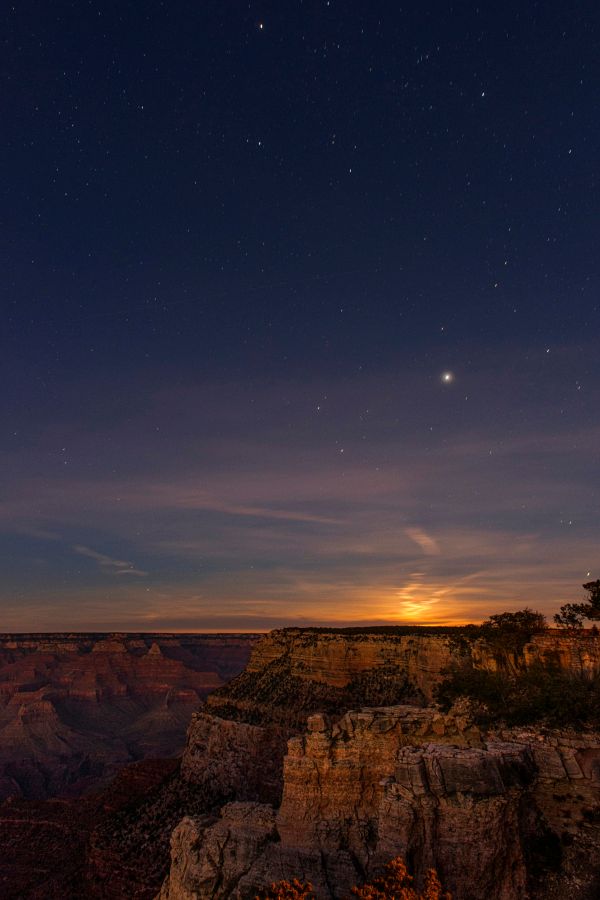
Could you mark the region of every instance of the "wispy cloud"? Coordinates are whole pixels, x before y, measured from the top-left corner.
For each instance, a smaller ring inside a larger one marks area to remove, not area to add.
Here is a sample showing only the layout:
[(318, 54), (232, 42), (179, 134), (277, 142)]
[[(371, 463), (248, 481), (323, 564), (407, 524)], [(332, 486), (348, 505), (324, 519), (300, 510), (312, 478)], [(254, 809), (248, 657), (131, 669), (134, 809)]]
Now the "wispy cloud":
[[(493, 612), (529, 604), (551, 614), (561, 602), (577, 596), (578, 584), (597, 575), (599, 429), (594, 415), (600, 401), (600, 388), (581, 378), (581, 351), (558, 361), (573, 392), (561, 399), (558, 419), (556, 391), (536, 374), (547, 357), (520, 364), (515, 355), (483, 361), (458, 377), (451, 391), (440, 391), (438, 380), (417, 369), (318, 382), (314, 381), (170, 386), (144, 395), (135, 412), (117, 416), (102, 385), (107, 416), (90, 428), (78, 421), (51, 422), (39, 438), (1, 455), (4, 479), (0, 508), (0, 539), (9, 551), (0, 555), (0, 605), (15, 602), (15, 619), (23, 626), (23, 599), (32, 603), (32, 623), (47, 606), (63, 607), (65, 628), (76, 621), (142, 622), (149, 612), (159, 621), (205, 627), (218, 608), (221, 621), (276, 624), (282, 621), (464, 621), (481, 619)], [(47, 540), (45, 570), (31, 562), (41, 554), (35, 540)], [(59, 449), (70, 447), (70, 465), (65, 467)], [(74, 551), (91, 565), (72, 566)], [(57, 465), (53, 476), (46, 473), (54, 453)], [(156, 560), (148, 573), (145, 559)]]
[(170, 503), (177, 509), (194, 509), (234, 516), (305, 522), (319, 524), (342, 524), (343, 520), (334, 517), (321, 515), (314, 513), (257, 505), (236, 504), (190, 489), (186, 492), (182, 491), (180, 486), (176, 484), (171, 486), (149, 486), (150, 496), (154, 495), (157, 500), (161, 497), (166, 509)]
[(405, 529), (405, 533), (416, 545), (420, 547), (423, 552), (428, 555), (439, 555), (441, 551), (435, 539), (433, 538), (420, 528), (411, 527)]
[(129, 575), (143, 577), (148, 576), (148, 572), (137, 568), (134, 564), (128, 561), (113, 558), (83, 545), (73, 545), (72, 549), (77, 553), (96, 561), (102, 569), (116, 575)]
[(62, 539), (61, 535), (57, 532), (42, 528), (33, 526), (21, 525), (18, 523), (13, 523), (10, 527), (10, 529), (13, 533), (43, 541), (55, 541), (60, 542)]

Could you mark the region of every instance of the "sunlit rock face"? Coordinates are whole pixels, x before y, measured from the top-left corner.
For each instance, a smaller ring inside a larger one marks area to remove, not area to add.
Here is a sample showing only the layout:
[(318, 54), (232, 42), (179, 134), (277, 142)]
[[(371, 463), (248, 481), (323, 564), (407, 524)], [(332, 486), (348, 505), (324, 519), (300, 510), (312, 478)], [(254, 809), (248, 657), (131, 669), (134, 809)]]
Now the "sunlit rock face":
[(536, 635), (532, 641), (524, 647), (523, 654), (526, 666), (535, 662), (550, 663), (554, 664), (563, 670), (572, 672), (579, 675), (596, 675), (600, 673), (600, 636), (592, 636), (586, 633), (582, 635), (575, 634), (567, 635), (552, 631), (542, 634)]
[[(418, 883), (428, 867), (436, 867), (455, 900), (525, 900), (529, 897), (593, 897), (600, 864), (598, 817), (600, 813), (600, 735), (571, 736), (517, 730), (484, 736), (463, 717), (443, 716), (433, 710), (399, 706), (351, 711), (332, 725), (323, 714), (309, 717), (306, 734), (290, 739), (284, 763), (284, 786), (280, 810), (258, 803), (229, 803), (218, 818), (184, 819), (173, 834), (170, 875), (161, 892), (161, 900), (198, 900), (227, 897), (250, 900), (263, 885), (279, 879), (297, 877), (310, 880), (321, 898), (347, 898), (352, 885), (377, 872), (393, 856), (401, 854), (411, 862)], [(576, 891), (567, 874), (548, 876), (542, 890), (534, 878), (537, 865), (551, 866), (560, 861), (563, 822), (568, 821), (574, 841), (588, 841), (586, 878), (578, 878)], [(548, 893), (548, 877), (558, 893)]]
[[(246, 671), (208, 697), (205, 709), (192, 720), (182, 767), (190, 782), (211, 780), (226, 789), (226, 797), (245, 802), (228, 804), (217, 821), (188, 819), (174, 833), (171, 872), (163, 888), (162, 898), (254, 897), (260, 887), (278, 878), (308, 878), (322, 898), (346, 897), (351, 886), (377, 871), (391, 855), (405, 854), (420, 879), (428, 866), (436, 866), (457, 900), (505, 900), (569, 896), (591, 900), (600, 868), (599, 796), (600, 738), (596, 735), (542, 733), (538, 728), (483, 733), (463, 714), (444, 716), (429, 705), (448, 665), (459, 659), (457, 644), (444, 634), (395, 635), (353, 632), (348, 634), (288, 629), (267, 634), (254, 648)], [(477, 641), (467, 647), (475, 666), (510, 670), (543, 660), (577, 673), (594, 671), (600, 660), (599, 639), (551, 633), (532, 640), (519, 655), (499, 652)], [(546, 873), (543, 893), (535, 883), (537, 869)], [(219, 847), (227, 847), (227, 863), (217, 863)], [(260, 790), (261, 757), (264, 763), (264, 791)], [(266, 794), (275, 797), (273, 807), (263, 805)], [(552, 875), (550, 870), (563, 859), (562, 869)]]
[[(222, 690), (217, 690), (208, 700), (209, 709), (227, 718), (237, 718), (259, 724), (265, 721), (277, 721), (284, 725), (300, 726), (306, 715), (318, 709), (339, 712), (361, 705), (386, 705), (404, 702), (421, 705), (431, 702), (447, 668), (462, 659), (460, 652), (467, 652), (477, 667), (492, 670), (500, 669), (513, 670), (540, 662), (549, 663), (577, 674), (600, 673), (600, 637), (572, 635), (558, 632), (536, 635), (519, 654), (492, 648), (480, 640), (466, 642), (460, 647), (450, 634), (417, 633), (397, 635), (359, 632), (332, 633), (316, 630), (285, 629), (271, 632), (255, 645), (245, 671)], [(299, 720), (293, 721), (293, 710), (300, 714)]]
[(101, 635), (60, 635), (0, 635), (0, 800), (9, 797), (41, 798), (58, 795), (76, 795), (111, 775), (126, 762), (151, 756), (170, 756), (182, 752), (190, 718), (207, 694), (244, 668), (256, 636)]
[(452, 654), (447, 637), (434, 635), (404, 635), (396, 637), (374, 634), (331, 634), (288, 629), (283, 631), (274, 631), (256, 646), (247, 667), (247, 672), (257, 672), (276, 660), (288, 659), (291, 676), (322, 683), (338, 688), (345, 688), (358, 676), (368, 670), (384, 669), (390, 666), (405, 672), (412, 685), (430, 700), (434, 686), (441, 680), (441, 672), (451, 662)]

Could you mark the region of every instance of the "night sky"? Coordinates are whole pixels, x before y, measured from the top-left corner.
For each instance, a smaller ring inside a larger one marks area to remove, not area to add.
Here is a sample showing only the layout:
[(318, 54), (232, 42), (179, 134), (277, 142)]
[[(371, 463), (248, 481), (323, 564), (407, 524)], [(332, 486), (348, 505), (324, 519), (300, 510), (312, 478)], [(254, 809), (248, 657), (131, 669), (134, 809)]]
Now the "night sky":
[(316, 0), (274, 2), (24, 2), (2, 13), (2, 349), (0, 525), (1, 630), (111, 629), (248, 630), (303, 623), (464, 622), (528, 604), (550, 615), (561, 602), (581, 598), (581, 582), (599, 577), (600, 393), (599, 334), (600, 8), (596, 2), (413, 3)]

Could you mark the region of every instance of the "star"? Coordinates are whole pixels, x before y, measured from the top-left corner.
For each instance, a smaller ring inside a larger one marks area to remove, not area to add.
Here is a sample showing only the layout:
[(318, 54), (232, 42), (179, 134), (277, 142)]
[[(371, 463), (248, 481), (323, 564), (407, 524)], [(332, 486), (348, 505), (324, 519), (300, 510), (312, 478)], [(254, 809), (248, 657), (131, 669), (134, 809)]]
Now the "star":
[(454, 381), (455, 375), (450, 371), (444, 371), (441, 376), (440, 379), (443, 384), (450, 384)]

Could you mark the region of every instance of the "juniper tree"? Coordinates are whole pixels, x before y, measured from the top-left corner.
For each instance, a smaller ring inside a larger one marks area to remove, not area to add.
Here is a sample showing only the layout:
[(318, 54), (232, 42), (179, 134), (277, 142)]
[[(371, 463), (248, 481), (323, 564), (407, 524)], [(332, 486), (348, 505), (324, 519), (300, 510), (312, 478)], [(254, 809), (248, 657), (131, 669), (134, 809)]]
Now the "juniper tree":
[(583, 587), (589, 594), (582, 603), (568, 603), (561, 606), (560, 612), (554, 615), (554, 621), (558, 626), (569, 629), (578, 629), (582, 627), (584, 619), (595, 620), (600, 620), (600, 579), (585, 583), (584, 582)]

